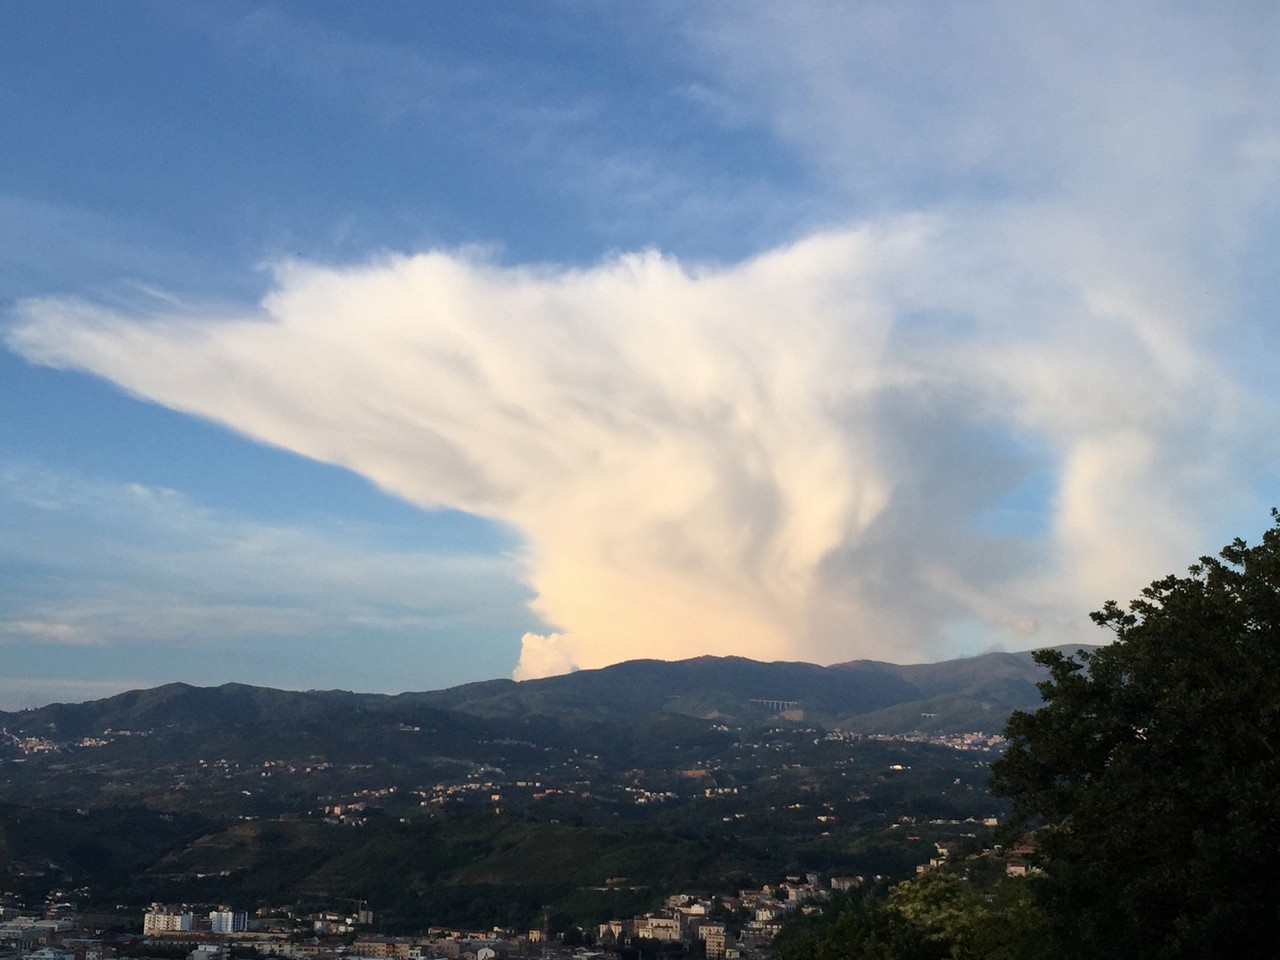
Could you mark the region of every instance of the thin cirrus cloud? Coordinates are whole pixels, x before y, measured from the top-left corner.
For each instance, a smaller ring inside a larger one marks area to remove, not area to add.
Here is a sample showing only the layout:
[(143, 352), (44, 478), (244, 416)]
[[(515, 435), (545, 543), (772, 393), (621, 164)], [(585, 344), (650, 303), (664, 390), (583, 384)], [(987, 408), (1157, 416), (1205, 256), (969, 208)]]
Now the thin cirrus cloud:
[(10, 710), (41, 706), (57, 702), (77, 702), (111, 696), (125, 689), (136, 689), (147, 685), (143, 679), (86, 680), (63, 677), (31, 678), (5, 676), (0, 678), (0, 702), (4, 702)]
[(79, 626), (56, 620), (10, 620), (0, 622), (0, 638), (7, 637), (29, 638), (37, 641), (72, 646), (100, 643), (99, 637)]
[[(220, 645), (268, 644), (281, 638), (311, 638), (342, 642), (360, 638), (417, 643), (435, 631), (492, 629), (474, 595), (507, 595), (515, 603), (522, 595), (512, 585), (519, 558), (500, 554), (477, 556), (379, 546), (377, 532), (352, 523), (270, 524), (199, 506), (177, 491), (134, 484), (112, 483), (18, 463), (0, 465), (0, 515), (7, 532), (0, 559), (13, 570), (43, 571), (7, 593), (0, 608), (0, 644), (75, 646), (149, 650), (132, 669), (142, 675), (175, 658), (174, 648), (220, 650)], [(499, 621), (496, 629), (509, 630), (514, 625)]]
[[(1081, 610), (1142, 583), (1202, 532), (1190, 509), (1226, 480), (1228, 458), (1181, 467), (1210, 437), (1216, 450), (1249, 439), (1230, 414), (1240, 399), (1196, 349), (1197, 319), (1127, 286), (1123, 258), (1104, 271), (1061, 245), (1005, 242), (1024, 210), (1001, 216), (908, 216), (821, 234), (730, 267), (699, 267), (651, 253), (615, 257), (591, 268), (503, 267), (468, 253), (439, 251), (336, 268), (296, 262), (279, 266), (274, 291), (241, 319), (124, 315), (74, 299), (26, 301), (8, 335), (9, 345), (33, 362), (93, 372), (146, 399), (224, 424), (256, 440), (351, 469), (419, 506), (460, 509), (507, 522), (526, 536), (533, 608), (550, 629), (526, 635), (517, 678), (645, 656), (677, 658), (697, 652), (825, 661), (858, 654), (907, 659), (951, 652), (960, 623), (980, 624), (995, 645), (1073, 639)], [(982, 517), (1016, 498), (1030, 475), (1046, 469), (1055, 477), (1043, 528), (996, 535), (982, 530)], [(1182, 404), (1188, 394), (1201, 398), (1193, 415)]]

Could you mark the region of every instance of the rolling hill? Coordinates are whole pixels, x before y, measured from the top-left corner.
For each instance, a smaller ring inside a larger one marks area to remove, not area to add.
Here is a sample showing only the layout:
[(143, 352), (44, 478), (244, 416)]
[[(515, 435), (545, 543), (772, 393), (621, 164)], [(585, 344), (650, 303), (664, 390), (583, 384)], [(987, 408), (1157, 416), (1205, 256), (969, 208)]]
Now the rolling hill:
[(997, 729), (1011, 710), (1034, 708), (1040, 702), (1036, 684), (1046, 676), (1028, 653), (994, 653), (930, 664), (901, 665), (860, 659), (827, 667), (797, 662), (760, 662), (738, 657), (700, 657), (682, 661), (639, 660), (527, 682), (492, 680), (440, 690), (392, 695), (328, 691), (285, 691), (234, 683), (204, 688), (177, 682), (83, 703), (59, 704), (0, 714), (0, 726), (12, 734), (68, 739), (97, 736), (106, 731), (241, 729), (269, 741), (272, 727), (284, 728), (295, 742), (317, 732), (328, 739), (331, 727), (398, 721), (449, 727), (466, 736), (481, 736), (493, 731), (492, 721), (528, 721), (538, 718), (585, 720), (630, 720), (653, 715), (678, 715), (729, 722), (754, 722), (776, 716), (869, 732), (898, 733), (918, 729), (952, 733), (970, 730), (975, 719), (985, 720), (985, 729)]

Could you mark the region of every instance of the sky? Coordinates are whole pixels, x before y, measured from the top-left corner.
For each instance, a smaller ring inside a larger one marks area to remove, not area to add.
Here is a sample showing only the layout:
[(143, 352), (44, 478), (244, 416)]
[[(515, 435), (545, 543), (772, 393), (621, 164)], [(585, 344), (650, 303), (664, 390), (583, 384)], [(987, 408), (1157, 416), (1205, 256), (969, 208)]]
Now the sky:
[(1274, 4), (1007, 2), (381, 4), (15, 0), (0, 12), (0, 710), (175, 682), (398, 692), (508, 676), (523, 680), (644, 657), (739, 655), (762, 660), (922, 662), (1003, 649), (1104, 642), (1087, 613), (1269, 524), (1279, 479), (1280, 304), (1280, 8)]

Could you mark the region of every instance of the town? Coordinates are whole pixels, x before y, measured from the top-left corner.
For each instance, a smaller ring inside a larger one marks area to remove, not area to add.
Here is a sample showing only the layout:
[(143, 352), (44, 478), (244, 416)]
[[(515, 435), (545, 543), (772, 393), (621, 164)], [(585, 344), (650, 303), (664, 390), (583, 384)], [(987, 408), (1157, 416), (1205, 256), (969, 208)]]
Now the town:
[[(363, 901), (352, 901), (353, 910), (300, 913), (288, 906), (259, 909), (252, 914), (223, 905), (208, 907), (152, 904), (139, 919), (138, 930), (103, 931), (91, 928), (62, 893), (52, 898), (39, 915), (0, 906), (0, 957), (27, 960), (111, 960), (126, 956), (187, 957), (191, 960), (226, 960), (230, 957), (279, 957), (329, 960), (356, 957), (378, 960), (492, 960), (510, 957), (620, 957), (626, 952), (641, 954), (654, 947), (713, 960), (768, 957), (772, 940), (792, 913), (814, 911), (836, 894), (858, 889), (866, 882), (862, 876), (833, 876), (823, 881), (813, 873), (712, 899), (687, 892), (667, 895), (660, 909), (640, 916), (610, 920), (588, 929), (553, 930), (547, 913), (541, 927), (525, 930), (494, 928), (478, 930), (431, 927), (416, 936), (387, 936), (371, 933), (377, 916)], [(626, 878), (615, 878), (613, 884), (626, 884)]]
[[(427, 706), (419, 698), (175, 686), (148, 693), (142, 709), (132, 693), (107, 701), (6, 714), (0, 721), (0, 910), (0, 948), (21, 956), (53, 949), (81, 960), (109, 960), (110, 955), (219, 960), (225, 950), (240, 955), (422, 957), (559, 956), (586, 949), (632, 958), (658, 951), (716, 959), (767, 956), (780, 929), (845, 897), (937, 868), (951, 857), (995, 856), (995, 828), (1008, 808), (987, 790), (988, 764), (1003, 750), (1003, 736), (938, 721), (936, 712), (907, 706), (886, 731), (815, 721), (823, 703), (722, 693), (714, 718), (669, 712), (619, 716), (605, 699), (586, 716), (584, 696), (496, 718)], [(973, 713), (967, 693), (950, 707), (935, 694), (927, 706)], [(994, 859), (981, 870), (1005, 872)]]

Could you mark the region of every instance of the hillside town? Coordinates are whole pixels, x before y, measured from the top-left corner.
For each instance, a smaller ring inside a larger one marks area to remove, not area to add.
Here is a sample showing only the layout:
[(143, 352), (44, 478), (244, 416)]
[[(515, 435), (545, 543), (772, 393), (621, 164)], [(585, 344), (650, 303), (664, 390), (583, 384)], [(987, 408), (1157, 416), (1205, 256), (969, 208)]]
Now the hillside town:
[[(0, 960), (120, 960), (124, 958), (171, 960), (224, 960), (271, 957), (292, 960), (581, 960), (624, 960), (658, 955), (706, 960), (770, 960), (774, 939), (793, 916), (818, 912), (834, 897), (856, 893), (885, 878), (807, 873), (724, 897), (678, 892), (665, 897), (659, 910), (591, 925), (553, 928), (549, 907), (544, 911), (541, 926), (519, 930), (497, 926), (471, 929), (433, 925), (415, 934), (387, 935), (379, 932), (382, 918), (363, 900), (347, 901), (353, 910), (302, 910), (289, 905), (247, 911), (226, 905), (150, 904), (136, 923), (104, 929), (101, 916), (82, 916), (64, 891), (52, 895), (39, 911), (0, 906)], [(1010, 877), (1027, 875), (1033, 847), (1023, 841), (1010, 850), (983, 846), (975, 857), (970, 851), (963, 863), (994, 862)], [(934, 842), (932, 857), (915, 867), (918, 875), (943, 868), (962, 855), (963, 842)], [(977, 822), (933, 821), (931, 826), (978, 827)], [(609, 888), (623, 888), (628, 878), (610, 878)], [(923, 827), (906, 818), (898, 825), (909, 831)], [(994, 827), (994, 818), (980, 825)]]
[(832, 876), (823, 881), (813, 873), (738, 892), (735, 896), (709, 898), (688, 892), (667, 896), (661, 909), (641, 915), (610, 920), (587, 930), (551, 931), (548, 926), (525, 930), (496, 928), (472, 930), (434, 926), (414, 936), (387, 936), (375, 934), (377, 915), (361, 901), (353, 901), (354, 910), (300, 913), (287, 906), (250, 913), (224, 905), (207, 906), (154, 904), (140, 917), (136, 930), (107, 932), (93, 927), (67, 901), (53, 901), (39, 914), (0, 907), (0, 960), (115, 960), (120, 957), (186, 957), (190, 960), (227, 960), (231, 957), (279, 957), (310, 960), (342, 960), (353, 957), (375, 960), (503, 960), (507, 958), (617, 958), (646, 944), (711, 960), (768, 957), (771, 943), (789, 915), (818, 909), (834, 893), (858, 888), (865, 882), (862, 876)]

